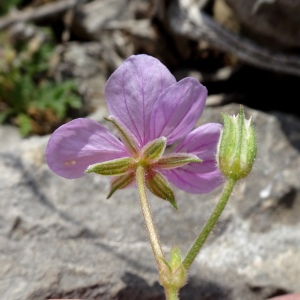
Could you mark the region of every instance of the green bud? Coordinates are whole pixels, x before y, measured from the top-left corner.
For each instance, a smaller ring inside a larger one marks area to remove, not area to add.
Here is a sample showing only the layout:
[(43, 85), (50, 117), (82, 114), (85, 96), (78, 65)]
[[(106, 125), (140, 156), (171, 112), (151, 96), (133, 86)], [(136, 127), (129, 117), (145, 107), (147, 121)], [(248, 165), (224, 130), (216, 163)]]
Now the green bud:
[(181, 265), (182, 261), (181, 253), (179, 248), (176, 246), (174, 247), (173, 247), (171, 252), (170, 259), (170, 265), (172, 269), (176, 269)]
[(117, 176), (122, 175), (126, 173), (134, 167), (135, 162), (132, 158), (128, 157), (124, 158), (116, 159), (109, 161), (92, 165), (91, 164), (85, 172), (87, 173), (91, 173), (93, 172), (97, 174), (109, 176)]
[(178, 289), (178, 290), (186, 284), (187, 280), (187, 271), (184, 266), (183, 267), (181, 253), (178, 247), (174, 246), (172, 249), (170, 257), (170, 261), (163, 260), (167, 268), (160, 274), (160, 281), (164, 287), (169, 287)]
[(253, 127), (251, 123), (251, 117), (249, 120), (245, 120), (245, 114), (241, 105), (239, 113), (237, 116), (230, 116), (227, 114), (223, 114), (224, 127), (220, 138), (218, 146), (217, 159), (219, 168), (225, 177), (237, 180), (244, 178), (250, 173), (256, 156), (257, 150), (256, 135)]

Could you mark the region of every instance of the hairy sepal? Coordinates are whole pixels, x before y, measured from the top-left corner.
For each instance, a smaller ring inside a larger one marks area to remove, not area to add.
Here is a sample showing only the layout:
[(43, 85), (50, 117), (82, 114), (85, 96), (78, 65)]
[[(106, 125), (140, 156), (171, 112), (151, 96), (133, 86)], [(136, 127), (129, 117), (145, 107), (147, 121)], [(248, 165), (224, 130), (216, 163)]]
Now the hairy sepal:
[(85, 172), (88, 173), (94, 173), (107, 176), (117, 176), (122, 175), (126, 173), (131, 170), (134, 166), (135, 162), (131, 157), (127, 157), (125, 158), (121, 158), (101, 163), (90, 165), (88, 168)]
[(146, 178), (146, 183), (147, 187), (153, 194), (162, 199), (170, 202), (174, 208), (178, 209), (178, 207), (176, 203), (174, 193), (171, 188), (169, 183), (164, 176), (157, 172), (153, 170), (149, 170), (147, 173)]
[(111, 182), (111, 186), (110, 191), (107, 197), (108, 200), (117, 190), (126, 188), (128, 186), (134, 181), (135, 177), (134, 172), (130, 172), (128, 173), (120, 176), (116, 178)]
[(180, 167), (186, 165), (190, 163), (200, 163), (203, 161), (197, 157), (197, 156), (193, 154), (181, 153), (175, 153), (173, 154), (169, 154), (164, 156), (157, 162), (157, 166), (162, 169), (172, 169)]
[(155, 162), (160, 159), (164, 152), (166, 147), (166, 139), (165, 137), (161, 137), (159, 138), (154, 140), (145, 145), (143, 149), (142, 150), (142, 156), (146, 159), (151, 161), (152, 163)]
[(121, 140), (124, 144), (129, 153), (130, 153), (134, 156), (138, 155), (139, 151), (139, 147), (137, 142), (133, 135), (131, 133), (118, 119), (113, 116), (103, 118), (107, 121), (111, 122), (119, 134)]

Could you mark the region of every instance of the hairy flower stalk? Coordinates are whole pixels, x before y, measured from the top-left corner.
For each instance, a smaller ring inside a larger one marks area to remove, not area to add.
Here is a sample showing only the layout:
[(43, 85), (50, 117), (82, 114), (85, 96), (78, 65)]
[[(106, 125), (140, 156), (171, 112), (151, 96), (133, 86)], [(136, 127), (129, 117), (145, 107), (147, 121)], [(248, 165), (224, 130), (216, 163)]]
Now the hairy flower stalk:
[(106, 120), (113, 125), (117, 133), (117, 138), (107, 128), (95, 121), (85, 118), (75, 119), (57, 129), (49, 140), (46, 151), (46, 160), (49, 167), (53, 172), (67, 179), (73, 179), (83, 177), (90, 173), (94, 173), (112, 177), (108, 199), (118, 190), (136, 185), (140, 196), (142, 210), (149, 237), (160, 274), (160, 280), (166, 291), (167, 300), (177, 299), (177, 293), (180, 287), (186, 282), (186, 273), (181, 264), (181, 257), (176, 249), (172, 252), (170, 264), (165, 260), (155, 228), (146, 195), (146, 188), (157, 197), (168, 201), (177, 209), (173, 186), (187, 192), (198, 194), (210, 192), (224, 182), (223, 176), (216, 164), (216, 152), (222, 126), (215, 123), (210, 123), (194, 128), (204, 109), (208, 90), (194, 78), (185, 78), (177, 82), (175, 78), (159, 60), (147, 55), (133, 55), (126, 60), (108, 79), (105, 89), (105, 95), (110, 115)]

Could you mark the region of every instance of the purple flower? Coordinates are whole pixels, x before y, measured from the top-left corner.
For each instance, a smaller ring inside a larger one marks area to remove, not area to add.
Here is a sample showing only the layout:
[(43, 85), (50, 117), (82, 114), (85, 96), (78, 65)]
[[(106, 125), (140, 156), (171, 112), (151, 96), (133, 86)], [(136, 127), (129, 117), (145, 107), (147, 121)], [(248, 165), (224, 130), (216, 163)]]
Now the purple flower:
[(165, 66), (158, 59), (145, 55), (133, 55), (126, 60), (109, 78), (106, 85), (105, 92), (108, 108), (112, 116), (105, 119), (113, 124), (118, 133), (118, 139), (105, 127), (92, 119), (81, 118), (73, 120), (57, 129), (50, 138), (46, 151), (46, 159), (50, 169), (60, 176), (70, 179), (82, 177), (88, 173), (93, 172), (114, 177), (109, 196), (118, 189), (127, 187), (134, 182), (136, 165), (141, 165), (145, 168), (146, 176), (146, 184), (150, 191), (159, 197), (174, 202), (174, 197), (169, 182), (183, 190), (192, 193), (209, 193), (223, 182), (223, 178), (216, 164), (215, 154), (222, 126), (215, 123), (206, 124), (192, 130), (203, 111), (207, 95), (207, 89), (194, 78), (185, 78), (178, 82)]

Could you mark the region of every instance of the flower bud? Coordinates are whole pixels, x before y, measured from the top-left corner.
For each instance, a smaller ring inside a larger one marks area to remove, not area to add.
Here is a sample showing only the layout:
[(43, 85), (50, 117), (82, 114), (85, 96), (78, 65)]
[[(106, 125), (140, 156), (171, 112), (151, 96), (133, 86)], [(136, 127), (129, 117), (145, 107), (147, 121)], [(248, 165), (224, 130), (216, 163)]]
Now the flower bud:
[(227, 114), (223, 114), (224, 127), (219, 140), (217, 156), (217, 160), (219, 168), (225, 177), (237, 180), (244, 178), (250, 173), (256, 156), (257, 148), (256, 137), (254, 129), (251, 123), (251, 117), (249, 120), (245, 120), (244, 112), (241, 105), (239, 113), (237, 116), (230, 116)]
[(184, 266), (183, 267), (181, 253), (178, 247), (174, 246), (172, 249), (170, 257), (170, 261), (168, 262), (165, 260), (162, 261), (164, 262), (166, 267), (164, 271), (160, 273), (160, 280), (161, 284), (165, 287), (172, 288), (174, 288), (178, 290), (186, 284), (187, 280), (187, 271)]

